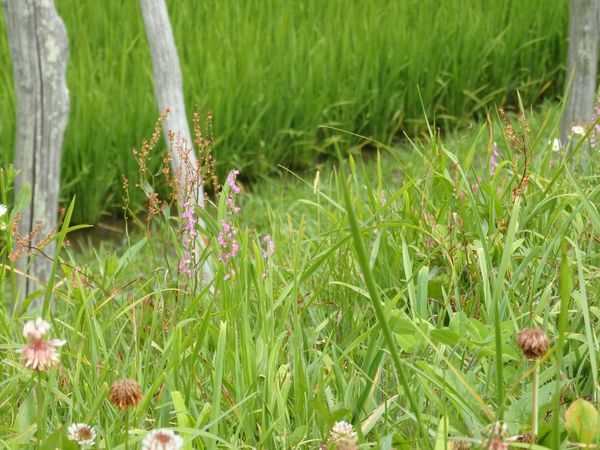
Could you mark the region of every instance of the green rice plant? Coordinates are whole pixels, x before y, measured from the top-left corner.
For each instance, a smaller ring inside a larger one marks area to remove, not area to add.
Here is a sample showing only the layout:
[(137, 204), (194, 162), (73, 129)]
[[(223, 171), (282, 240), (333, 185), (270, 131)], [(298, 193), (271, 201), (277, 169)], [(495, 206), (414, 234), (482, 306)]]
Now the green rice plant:
[[(183, 71), (185, 96), (189, 110), (197, 103), (202, 111), (213, 111), (219, 173), (223, 176), (233, 167), (241, 168), (246, 177), (259, 178), (281, 164), (291, 168), (311, 167), (319, 156), (332, 154), (335, 144), (346, 150), (366, 142), (321, 126), (342, 128), (388, 144), (427, 131), (423, 111), (435, 126), (447, 130), (483, 116), (491, 103), (518, 106), (514, 92), (518, 88), (526, 105), (557, 96), (562, 90), (566, 57), (567, 0), (556, 0), (550, 7), (547, 1), (420, 0), (347, 2), (343, 0), (288, 2), (221, 0), (168, 2)], [(137, 2), (55, 0), (68, 30), (70, 45), (68, 83), (71, 94), (71, 112), (65, 139), (62, 176), (63, 200), (66, 205), (73, 196), (80, 198), (73, 215), (75, 222), (97, 222), (103, 213), (120, 215), (122, 174), (131, 179), (136, 175), (129, 153), (153, 124), (158, 113), (153, 96), (150, 58)], [(0, 64), (7, 69), (0, 74), (0, 107), (4, 113), (0, 126), (0, 149), (4, 163), (12, 159), (15, 129), (12, 76), (5, 28), (0, 18)], [(134, 205), (142, 207), (142, 197), (133, 198)]]

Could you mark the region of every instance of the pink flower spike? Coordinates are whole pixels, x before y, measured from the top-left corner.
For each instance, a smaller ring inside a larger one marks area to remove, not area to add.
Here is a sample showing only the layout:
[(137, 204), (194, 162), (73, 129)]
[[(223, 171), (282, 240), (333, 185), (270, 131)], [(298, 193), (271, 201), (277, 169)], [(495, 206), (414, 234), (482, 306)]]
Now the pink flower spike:
[(236, 178), (239, 173), (240, 173), (239, 170), (234, 170), (229, 173), (229, 174), (227, 178), (227, 182), (231, 188), (232, 192), (236, 193), (236, 194), (241, 192), (241, 188), (236, 184)]
[(490, 176), (494, 176), (496, 170), (499, 166), (498, 158), (500, 158), (500, 154), (497, 148), (495, 142), (492, 147), (492, 151), (490, 156), (489, 165), (490, 166), (489, 170)]

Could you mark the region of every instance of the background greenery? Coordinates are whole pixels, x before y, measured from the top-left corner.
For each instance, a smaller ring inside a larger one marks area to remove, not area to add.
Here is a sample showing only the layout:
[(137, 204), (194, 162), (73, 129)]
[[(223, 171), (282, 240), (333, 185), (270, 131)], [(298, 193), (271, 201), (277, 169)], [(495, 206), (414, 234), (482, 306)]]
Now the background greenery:
[[(308, 0), (298, 1), (240, 0), (168, 1), (184, 75), (184, 90), (190, 114), (195, 103), (204, 111), (213, 111), (217, 158), (221, 173), (238, 166), (245, 176), (256, 178), (279, 164), (301, 167), (311, 165), (318, 154), (330, 151), (332, 143), (349, 138), (317, 127), (324, 124), (339, 127), (389, 142), (406, 132), (412, 136), (424, 130), (424, 112), (442, 128), (464, 123), (483, 112), (492, 102), (511, 105), (518, 88), (526, 105), (561, 92), (566, 58), (567, 0), (416, 0), (388, 1)], [(74, 221), (96, 222), (104, 211), (118, 211), (121, 201), (119, 175), (133, 176), (134, 166), (130, 151), (152, 128), (158, 114), (153, 96), (149, 54), (137, 2), (56, 0), (68, 30), (71, 48), (68, 77), (72, 106), (63, 157), (63, 199), (78, 198)], [(0, 119), (0, 153), (3, 164), (11, 161), (14, 144), (14, 104), (11, 67), (4, 24), (0, 18)]]

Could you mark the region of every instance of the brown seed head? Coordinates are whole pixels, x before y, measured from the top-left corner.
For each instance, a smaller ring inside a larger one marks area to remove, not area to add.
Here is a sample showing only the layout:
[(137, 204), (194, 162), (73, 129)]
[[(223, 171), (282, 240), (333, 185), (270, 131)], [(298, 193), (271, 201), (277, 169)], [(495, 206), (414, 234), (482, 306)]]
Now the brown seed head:
[(549, 340), (545, 333), (541, 329), (535, 328), (525, 328), (518, 333), (517, 338), (517, 342), (523, 353), (527, 359), (536, 359), (544, 355), (547, 351)]
[(123, 380), (119, 380), (114, 382), (109, 392), (109, 399), (116, 407), (123, 410), (129, 408), (134, 408), (139, 404), (142, 398), (142, 393), (140, 388), (136, 381), (129, 379), (125, 379)]

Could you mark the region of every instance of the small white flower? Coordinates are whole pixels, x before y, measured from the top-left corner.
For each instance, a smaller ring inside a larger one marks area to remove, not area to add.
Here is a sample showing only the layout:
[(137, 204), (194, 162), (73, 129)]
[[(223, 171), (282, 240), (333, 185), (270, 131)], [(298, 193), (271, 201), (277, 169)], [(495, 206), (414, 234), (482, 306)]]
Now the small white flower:
[(581, 136), (585, 135), (585, 129), (584, 127), (580, 125), (576, 125), (571, 128), (571, 132), (575, 135)]
[(340, 421), (335, 423), (331, 430), (329, 439), (333, 443), (340, 443), (343, 441), (347, 441), (355, 443), (357, 439), (357, 434), (354, 430), (352, 424), (345, 421)]
[(157, 429), (149, 432), (142, 441), (142, 450), (180, 450), (183, 446), (183, 439), (172, 431), (167, 429)]
[(77, 423), (69, 426), (68, 431), (68, 439), (74, 441), (79, 444), (80, 448), (84, 449), (91, 448), (94, 444), (96, 436), (96, 432), (93, 427), (83, 423)]
[(560, 139), (556, 138), (553, 140), (552, 141), (552, 151), (557, 152), (559, 152), (561, 147)]
[(8, 209), (6, 205), (2, 204), (0, 204), (0, 217), (4, 216), (7, 213)]

